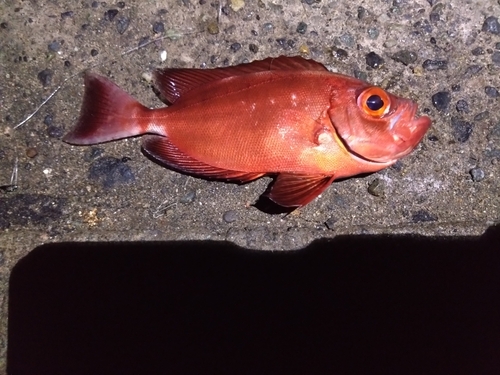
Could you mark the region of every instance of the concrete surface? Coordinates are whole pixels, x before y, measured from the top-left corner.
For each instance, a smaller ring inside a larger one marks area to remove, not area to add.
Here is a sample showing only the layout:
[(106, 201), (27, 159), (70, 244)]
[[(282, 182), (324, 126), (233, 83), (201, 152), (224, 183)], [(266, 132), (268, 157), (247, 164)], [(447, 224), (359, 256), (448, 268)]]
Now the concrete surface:
[[(0, 309), (0, 372), (5, 372), (8, 278), (13, 265), (35, 247), (48, 242), (72, 241), (145, 240), (229, 240), (247, 248), (276, 250), (301, 248), (315, 239), (343, 234), (409, 233), (445, 236), (479, 235), (500, 220), (500, 111), (500, 27), (492, 17), (500, 17), (500, 3), (492, 0), (470, 1), (400, 0), (320, 1), (223, 0), (220, 8), (216, 1), (181, 0), (108, 2), (34, 1), (7, 0), (0, 4), (0, 180)], [(73, 147), (60, 140), (78, 116), (83, 90), (81, 72), (88, 69), (108, 76), (143, 103), (151, 107), (161, 106), (146, 78), (148, 72), (157, 67), (212, 67), (230, 65), (272, 56), (300, 54), (317, 60), (335, 71), (355, 75), (419, 102), (421, 111), (433, 119), (433, 126), (418, 149), (393, 167), (373, 175), (336, 182), (319, 199), (289, 215), (270, 215), (251, 206), (271, 181), (267, 178), (242, 186), (192, 178), (164, 169), (141, 155), (140, 139), (130, 139), (92, 147)], [(379, 68), (368, 67), (366, 57), (372, 51), (384, 59)], [(36, 109), (61, 84), (61, 89), (25, 124), (15, 127)], [(17, 165), (17, 188), (10, 187), (12, 170)]]

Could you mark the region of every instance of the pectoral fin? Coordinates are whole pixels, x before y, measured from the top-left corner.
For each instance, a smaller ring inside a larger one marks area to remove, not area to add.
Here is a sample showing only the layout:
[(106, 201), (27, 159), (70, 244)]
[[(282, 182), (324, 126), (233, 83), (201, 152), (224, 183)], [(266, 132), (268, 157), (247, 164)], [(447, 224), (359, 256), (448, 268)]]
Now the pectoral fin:
[(272, 186), (270, 192), (266, 195), (274, 202), (285, 207), (298, 207), (306, 205), (314, 199), (328, 187), (334, 179), (334, 176), (316, 175), (310, 175), (283, 173), (278, 175)]

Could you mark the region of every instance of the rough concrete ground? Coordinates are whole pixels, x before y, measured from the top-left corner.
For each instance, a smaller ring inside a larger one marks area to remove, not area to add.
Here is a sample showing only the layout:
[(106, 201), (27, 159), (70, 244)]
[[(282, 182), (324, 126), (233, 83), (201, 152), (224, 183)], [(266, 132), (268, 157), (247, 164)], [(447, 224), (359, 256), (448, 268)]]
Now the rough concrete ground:
[[(221, 1), (186, 0), (109, 2), (85, 1), (6, 1), (0, 4), (0, 180), (1, 313), (1, 366), (5, 367), (7, 294), (9, 272), (18, 260), (39, 244), (62, 241), (153, 240), (225, 239), (253, 249), (294, 249), (307, 245), (311, 240), (340, 234), (417, 233), (428, 235), (479, 235), (500, 219), (500, 117), (498, 109), (500, 98), (500, 4), (496, 1), (373, 0), (357, 1)], [(251, 207), (271, 179), (263, 179), (243, 186), (191, 178), (158, 166), (140, 154), (140, 139), (130, 139), (92, 147), (73, 147), (60, 140), (77, 118), (83, 91), (81, 71), (88, 69), (108, 76), (147, 106), (161, 106), (145, 76), (156, 67), (213, 67), (231, 65), (272, 56), (300, 54), (319, 61), (334, 71), (357, 76), (419, 102), (421, 110), (432, 118), (433, 126), (420, 146), (394, 167), (372, 175), (334, 183), (320, 198), (290, 215), (271, 215)], [(15, 128), (61, 84), (61, 88), (29, 121)], [(10, 188), (12, 169), (17, 165), (17, 189)], [(375, 52), (384, 62), (366, 61), (368, 53)]]

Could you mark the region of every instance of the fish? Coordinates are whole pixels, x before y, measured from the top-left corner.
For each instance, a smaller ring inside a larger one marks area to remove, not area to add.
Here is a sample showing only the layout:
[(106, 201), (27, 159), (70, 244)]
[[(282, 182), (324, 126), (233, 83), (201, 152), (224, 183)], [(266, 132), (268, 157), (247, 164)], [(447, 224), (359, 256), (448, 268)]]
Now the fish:
[(268, 175), (274, 178), (264, 195), (279, 206), (297, 208), (308, 204), (318, 196), (335, 180), (378, 171), (391, 165), (411, 152), (420, 142), (432, 123), (428, 116), (416, 116), (418, 106), (416, 102), (392, 94), (381, 88), (349, 76), (330, 72), (322, 63), (296, 56), (292, 57), (280, 56), (227, 67), (207, 69), (172, 68), (158, 69), (153, 72), (153, 81), (159, 96), (167, 105), (156, 109), (146, 107), (106, 77), (87, 72), (84, 79), (85, 83), (83, 102), (76, 126), (63, 137), (64, 142), (74, 145), (91, 145), (142, 135), (142, 152), (159, 164), (175, 171), (202, 178), (240, 183), (246, 183)]

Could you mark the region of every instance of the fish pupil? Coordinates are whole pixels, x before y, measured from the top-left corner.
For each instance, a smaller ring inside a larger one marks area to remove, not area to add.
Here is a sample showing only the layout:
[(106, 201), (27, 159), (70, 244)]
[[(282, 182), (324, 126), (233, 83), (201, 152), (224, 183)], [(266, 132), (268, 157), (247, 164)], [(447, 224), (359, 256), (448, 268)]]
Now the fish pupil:
[(384, 101), (382, 99), (379, 95), (372, 95), (367, 99), (366, 104), (370, 110), (376, 111), (380, 110), (384, 105)]

